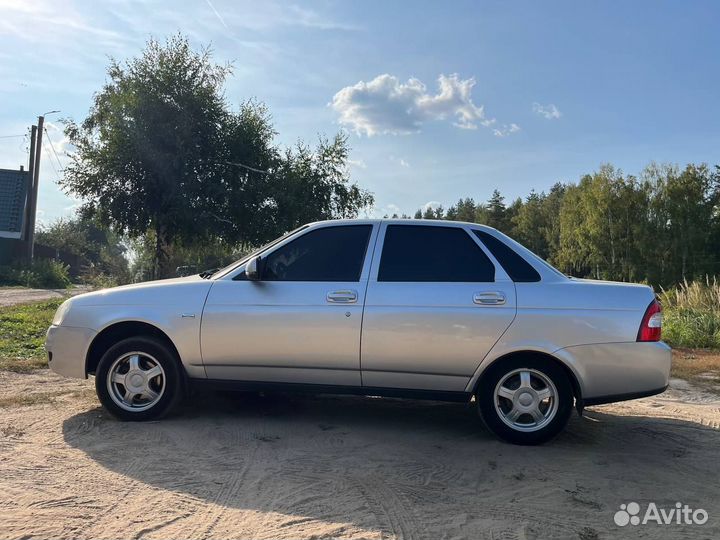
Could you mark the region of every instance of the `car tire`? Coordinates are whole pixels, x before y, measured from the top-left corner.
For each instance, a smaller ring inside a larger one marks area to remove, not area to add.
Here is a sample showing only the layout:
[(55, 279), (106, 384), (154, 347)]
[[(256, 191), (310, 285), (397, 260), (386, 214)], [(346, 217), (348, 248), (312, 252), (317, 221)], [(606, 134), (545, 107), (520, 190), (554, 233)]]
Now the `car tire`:
[(109, 348), (102, 356), (95, 374), (96, 392), (103, 406), (116, 418), (128, 421), (141, 421), (158, 419), (166, 415), (178, 405), (183, 396), (183, 371), (177, 355), (161, 340), (148, 336), (126, 338)]
[(571, 383), (563, 368), (552, 360), (540, 357), (516, 357), (499, 361), (489, 367), (482, 377), (475, 397), (479, 413), (486, 427), (499, 438), (508, 442), (521, 445), (535, 445), (544, 443), (552, 439), (566, 426), (573, 408), (573, 392)]

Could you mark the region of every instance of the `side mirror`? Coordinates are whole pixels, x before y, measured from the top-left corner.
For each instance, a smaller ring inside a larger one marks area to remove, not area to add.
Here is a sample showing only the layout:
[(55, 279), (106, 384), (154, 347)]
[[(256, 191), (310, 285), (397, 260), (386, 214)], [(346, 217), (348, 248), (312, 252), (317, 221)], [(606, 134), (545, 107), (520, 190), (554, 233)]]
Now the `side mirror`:
[(261, 280), (261, 274), (260, 270), (261, 266), (261, 256), (256, 256), (249, 261), (246, 266), (245, 271), (246, 276), (248, 280), (257, 281)]

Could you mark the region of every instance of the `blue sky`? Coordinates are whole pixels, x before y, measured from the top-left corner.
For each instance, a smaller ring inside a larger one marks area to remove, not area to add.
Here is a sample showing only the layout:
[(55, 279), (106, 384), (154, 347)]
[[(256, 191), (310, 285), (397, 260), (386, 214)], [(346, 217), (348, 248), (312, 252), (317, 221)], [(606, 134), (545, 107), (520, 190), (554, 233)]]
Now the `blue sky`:
[[(603, 2), (311, 2), (302, 4), (221, 0), (182, 0), (177, 2), (0, 0), (0, 137), (24, 134), (40, 113), (58, 109), (62, 113), (48, 116), (48, 131), (60, 160), (48, 151), (42, 160), (39, 216), (43, 223), (71, 213), (78, 203), (60, 192), (56, 184), (67, 150), (58, 118), (83, 119), (94, 92), (102, 87), (109, 55), (120, 59), (138, 54), (149, 36), (161, 38), (180, 30), (197, 46), (212, 44), (217, 61), (233, 61), (235, 69), (225, 93), (231, 105), (253, 96), (269, 105), (282, 145), (347, 130), (350, 138), (352, 178), (376, 194), (375, 216), (396, 211), (411, 213), (429, 203), (453, 204), (462, 195), (485, 201), (496, 187), (509, 199), (549, 188), (556, 181), (574, 181), (606, 161), (635, 174), (651, 161), (719, 163), (720, 9), (718, 2), (621, 1)], [(27, 162), (26, 138), (0, 138), (0, 167), (14, 168)]]

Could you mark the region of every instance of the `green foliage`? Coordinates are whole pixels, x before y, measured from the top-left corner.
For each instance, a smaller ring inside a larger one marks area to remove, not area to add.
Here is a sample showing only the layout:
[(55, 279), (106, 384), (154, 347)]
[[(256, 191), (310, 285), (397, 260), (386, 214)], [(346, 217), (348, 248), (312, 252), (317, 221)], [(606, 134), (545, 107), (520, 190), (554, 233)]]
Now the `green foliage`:
[(0, 313), (0, 369), (7, 369), (15, 371), (27, 371), (47, 366), (47, 357), (44, 348), (45, 333), (50, 325), (55, 312), (63, 300), (59, 299), (36, 303), (25, 304), (4, 308)]
[(83, 261), (80, 278), (83, 283), (98, 285), (98, 280), (107, 282), (108, 276), (112, 276), (112, 281), (116, 284), (128, 283), (130, 279), (128, 263), (126, 256), (127, 249), (120, 235), (111, 228), (103, 225), (96, 220), (79, 216), (69, 219), (63, 217), (37, 233), (36, 238), (37, 243), (44, 245), (79, 256)]
[[(234, 249), (223, 242), (217, 240), (200, 243), (188, 244), (174, 243), (169, 250), (169, 262), (173, 270), (181, 269), (176, 275), (185, 275), (196, 274), (209, 269), (223, 267), (242, 257), (245, 251)], [(135, 256), (132, 267), (132, 274), (135, 281), (145, 281), (152, 278), (153, 264), (152, 256), (154, 240), (150, 234), (150, 237), (133, 242), (133, 249)]]
[(172, 246), (221, 241), (231, 247), (261, 244), (301, 223), (312, 220), (356, 216), (360, 209), (372, 204), (373, 197), (350, 182), (346, 165), (348, 149), (346, 136), (339, 135), (330, 140), (321, 139), (315, 149), (299, 143), (296, 148), (282, 151), (273, 143), (275, 132), (266, 107), (253, 101), (244, 103), (238, 112), (230, 110), (224, 96), (224, 83), (232, 68), (213, 63), (210, 49), (194, 52), (185, 38), (178, 35), (161, 44), (151, 39), (140, 56), (124, 63), (113, 60), (108, 70), (108, 82), (96, 96), (88, 117), (80, 124), (69, 122), (65, 131), (76, 150), (62, 180), (63, 188), (84, 200), (83, 215), (94, 216), (134, 239), (154, 237), (153, 276), (165, 277), (173, 273), (171, 254)]
[(596, 172), (582, 177), (578, 183), (555, 184), (548, 194), (531, 192), (525, 201), (517, 200), (508, 207), (496, 189), (487, 204), (476, 204), (473, 199), (462, 199), (448, 209), (446, 218), (487, 224), (513, 237), (566, 273), (577, 276), (626, 281), (646, 281), (654, 285), (671, 286), (685, 279), (689, 280), (720, 273), (720, 168), (710, 169), (705, 165), (688, 164), (682, 172), (676, 167), (650, 164), (639, 177), (627, 176), (610, 165), (604, 165)]
[(61, 262), (50, 259), (34, 259), (31, 265), (22, 264), (18, 264), (11, 266), (0, 266), (0, 285), (15, 285), (36, 288), (64, 289), (70, 286), (71, 282), (68, 271), (69, 267)]
[(663, 308), (663, 339), (671, 345), (678, 347), (720, 348), (720, 284), (714, 277), (712, 281), (706, 277), (706, 281), (683, 282), (676, 287), (667, 291), (663, 291), (660, 297)]

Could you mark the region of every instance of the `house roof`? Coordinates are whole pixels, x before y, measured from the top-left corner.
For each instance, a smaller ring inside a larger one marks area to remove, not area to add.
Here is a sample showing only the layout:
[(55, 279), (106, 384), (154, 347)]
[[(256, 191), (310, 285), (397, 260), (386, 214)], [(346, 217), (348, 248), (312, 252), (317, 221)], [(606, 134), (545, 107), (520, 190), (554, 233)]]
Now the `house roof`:
[(29, 176), (27, 171), (4, 169), (0, 169), (0, 237), (13, 238), (20, 238), (23, 224), (25, 205), (29, 182)]

